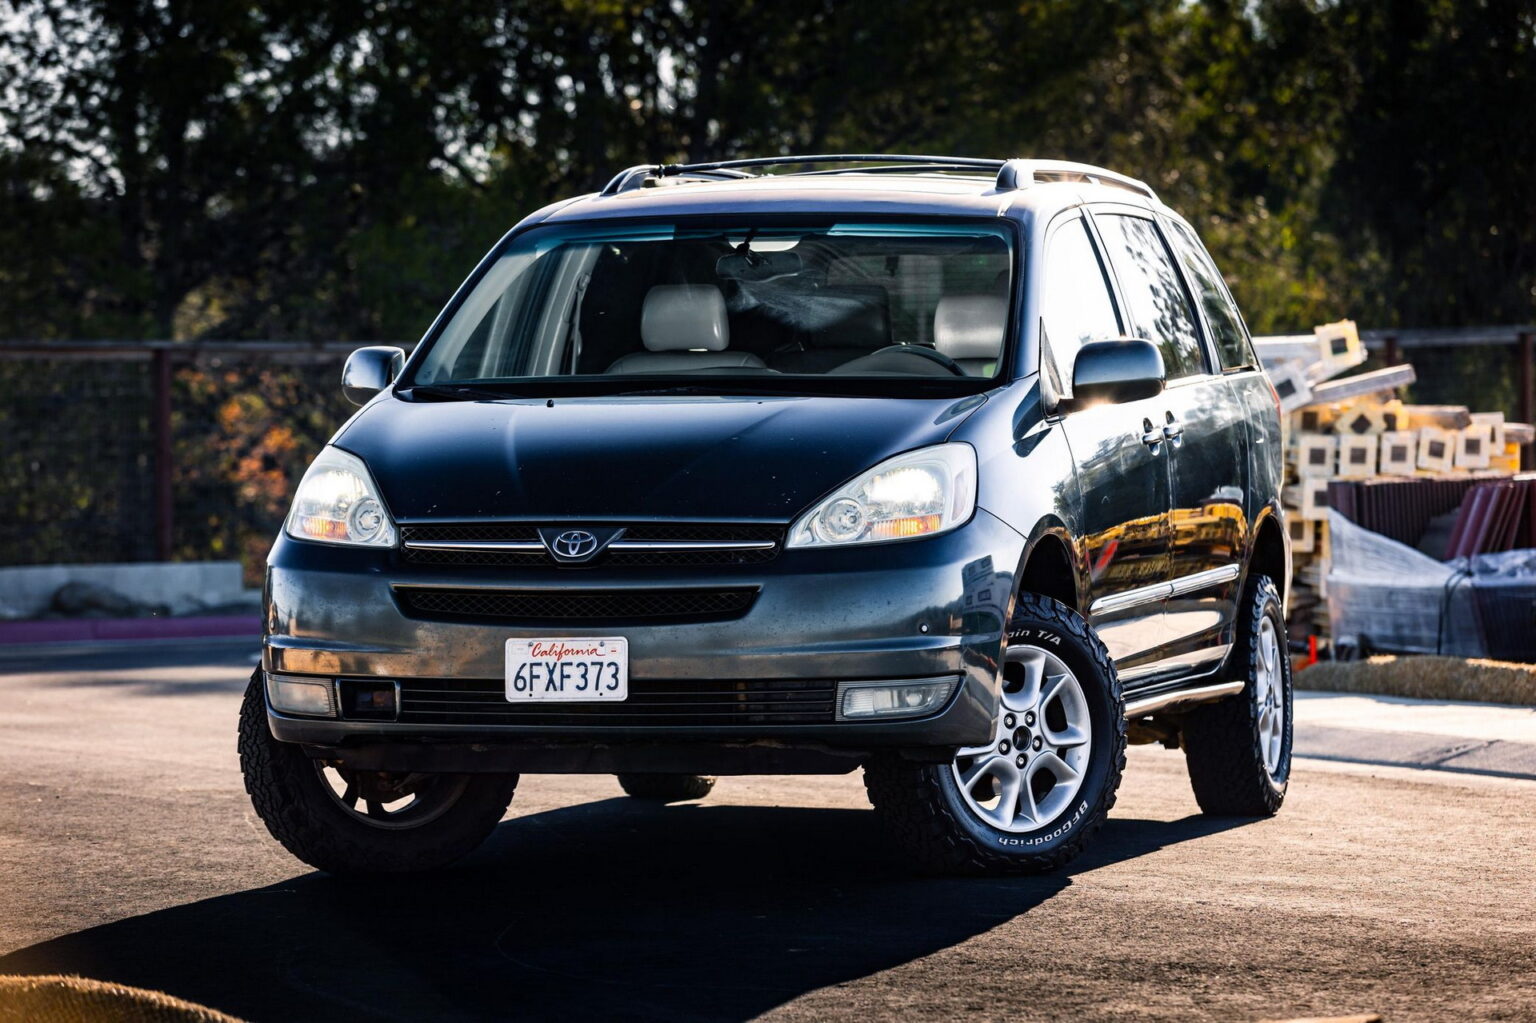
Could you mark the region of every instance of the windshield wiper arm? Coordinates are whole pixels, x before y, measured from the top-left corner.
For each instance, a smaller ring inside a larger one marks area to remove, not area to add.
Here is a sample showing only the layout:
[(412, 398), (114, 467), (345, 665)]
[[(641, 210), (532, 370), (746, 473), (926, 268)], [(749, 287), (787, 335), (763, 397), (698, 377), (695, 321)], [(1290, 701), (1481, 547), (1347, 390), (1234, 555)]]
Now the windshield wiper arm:
[(440, 400), (497, 400), (524, 397), (522, 394), (508, 391), (498, 391), (472, 385), (448, 384), (446, 385), (418, 385), (408, 388), (407, 392), (412, 399), (422, 398)]
[(753, 385), (727, 385), (723, 386), (693, 385), (674, 385), (652, 388), (619, 390), (606, 393), (618, 396), (633, 396), (679, 394), (696, 394), (729, 396), (763, 394), (767, 395), (787, 393), (793, 389), (784, 387), (768, 387)]

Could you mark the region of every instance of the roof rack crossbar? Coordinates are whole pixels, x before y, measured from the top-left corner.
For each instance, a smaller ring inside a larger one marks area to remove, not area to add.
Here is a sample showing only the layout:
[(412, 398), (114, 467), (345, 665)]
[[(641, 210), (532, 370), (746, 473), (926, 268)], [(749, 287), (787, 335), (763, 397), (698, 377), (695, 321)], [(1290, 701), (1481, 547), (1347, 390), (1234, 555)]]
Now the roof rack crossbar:
[(751, 158), (684, 164), (642, 164), (622, 170), (600, 192), (604, 197), (640, 187), (649, 181), (671, 178), (714, 179), (751, 177), (746, 168), (827, 164), (847, 164), (853, 166), (796, 172), (803, 175), (854, 173), (858, 172), (889, 173), (983, 170), (996, 174), (996, 189), (1003, 191), (1022, 189), (1037, 183), (1078, 181), (1125, 189), (1156, 200), (1156, 192), (1143, 181), (1095, 165), (1057, 160), (1014, 159), (1008, 160), (947, 156), (903, 154), (818, 154)]
[(1014, 159), (1005, 162), (999, 170), (997, 184), (999, 191), (1026, 188), (1033, 184), (1051, 181), (1081, 181), (1129, 190), (1156, 200), (1156, 192), (1143, 181), (1098, 166), (1068, 161), (1050, 160)]
[(626, 169), (615, 176), (600, 193), (606, 196), (640, 187), (648, 178), (679, 177), (746, 177), (746, 173), (729, 173), (743, 168), (828, 163), (911, 165), (902, 169), (980, 169), (998, 173), (1005, 165), (1004, 161), (995, 159), (907, 154), (815, 154), (752, 158), (688, 164), (661, 164), (639, 165)]
[(947, 161), (939, 163), (907, 164), (884, 164), (872, 166), (856, 166), (797, 172), (796, 176), (822, 176), (861, 173), (866, 174), (933, 173), (961, 171), (992, 171), (991, 167), (978, 168), (968, 163), (952, 163)]

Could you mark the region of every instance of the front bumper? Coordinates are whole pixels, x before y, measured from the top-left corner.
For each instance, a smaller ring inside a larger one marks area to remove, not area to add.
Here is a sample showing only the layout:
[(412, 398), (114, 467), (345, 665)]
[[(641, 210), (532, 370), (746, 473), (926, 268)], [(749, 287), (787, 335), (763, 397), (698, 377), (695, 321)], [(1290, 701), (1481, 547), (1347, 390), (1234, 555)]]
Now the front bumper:
[[(954, 694), (940, 711), (920, 719), (777, 723), (632, 725), (597, 720), (541, 724), (461, 724), (323, 719), (268, 713), (274, 737), (324, 750), (373, 748), (401, 742), (485, 750), (572, 747), (599, 743), (819, 750), (835, 755), (881, 748), (947, 748), (984, 742), (990, 734), (1003, 632), (1024, 539), (995, 517), (980, 509), (970, 524), (931, 539), (840, 550), (785, 550), (767, 564), (703, 569), (534, 569), (439, 567), (402, 564), (396, 553), (318, 545), (279, 538), (268, 564), (263, 666), (268, 672), (325, 678), (500, 680), (507, 639), (625, 635), (629, 641), (631, 680), (662, 679), (675, 683), (742, 680), (895, 680), (949, 675), (959, 678)], [(760, 591), (749, 611), (734, 620), (668, 624), (590, 622), (532, 625), (430, 621), (408, 616), (395, 596), (402, 585), (569, 590), (754, 586)]]

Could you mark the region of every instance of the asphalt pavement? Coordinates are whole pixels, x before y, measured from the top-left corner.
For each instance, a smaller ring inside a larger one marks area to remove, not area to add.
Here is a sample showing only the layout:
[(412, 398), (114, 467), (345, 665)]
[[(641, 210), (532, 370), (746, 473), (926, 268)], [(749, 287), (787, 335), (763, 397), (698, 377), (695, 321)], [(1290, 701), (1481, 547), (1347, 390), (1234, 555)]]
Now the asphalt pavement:
[[(835, 778), (725, 778), (704, 802), (657, 808), (625, 799), (611, 777), (528, 776), (498, 832), (459, 868), (437, 877), (344, 883), (306, 870), (268, 837), (242, 792), (233, 744), (237, 704), (255, 655), (247, 645), (203, 644), (66, 654), (53, 651), (0, 660), (0, 973), (66, 972), (158, 989), (255, 1020), (887, 1018), (1256, 1020), (1378, 1012), (1387, 1020), (1536, 1020), (1536, 782), (1524, 777), (1522, 721), (1463, 707), (1397, 710), (1311, 698), (1300, 701), (1299, 758), (1287, 806), (1271, 821), (1199, 817), (1177, 752), (1135, 747), (1117, 807), (1089, 853), (1059, 875), (1020, 879), (915, 879), (880, 840), (857, 775)], [(1485, 759), (1414, 751), (1402, 735), (1479, 745)]]

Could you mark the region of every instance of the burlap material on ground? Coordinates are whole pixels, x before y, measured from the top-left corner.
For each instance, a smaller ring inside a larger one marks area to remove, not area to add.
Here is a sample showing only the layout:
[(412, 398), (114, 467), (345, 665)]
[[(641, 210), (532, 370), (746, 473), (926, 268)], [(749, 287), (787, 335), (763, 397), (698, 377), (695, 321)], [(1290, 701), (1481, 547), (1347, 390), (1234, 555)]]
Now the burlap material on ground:
[(235, 1017), (158, 992), (71, 976), (0, 976), (0, 1023), (240, 1023)]
[(1536, 705), (1536, 665), (1483, 659), (1466, 659), (1424, 655), (1378, 655), (1356, 662), (1321, 662), (1296, 673), (1294, 683), (1297, 689), (1408, 697), (1426, 699), (1475, 701), (1519, 705)]

